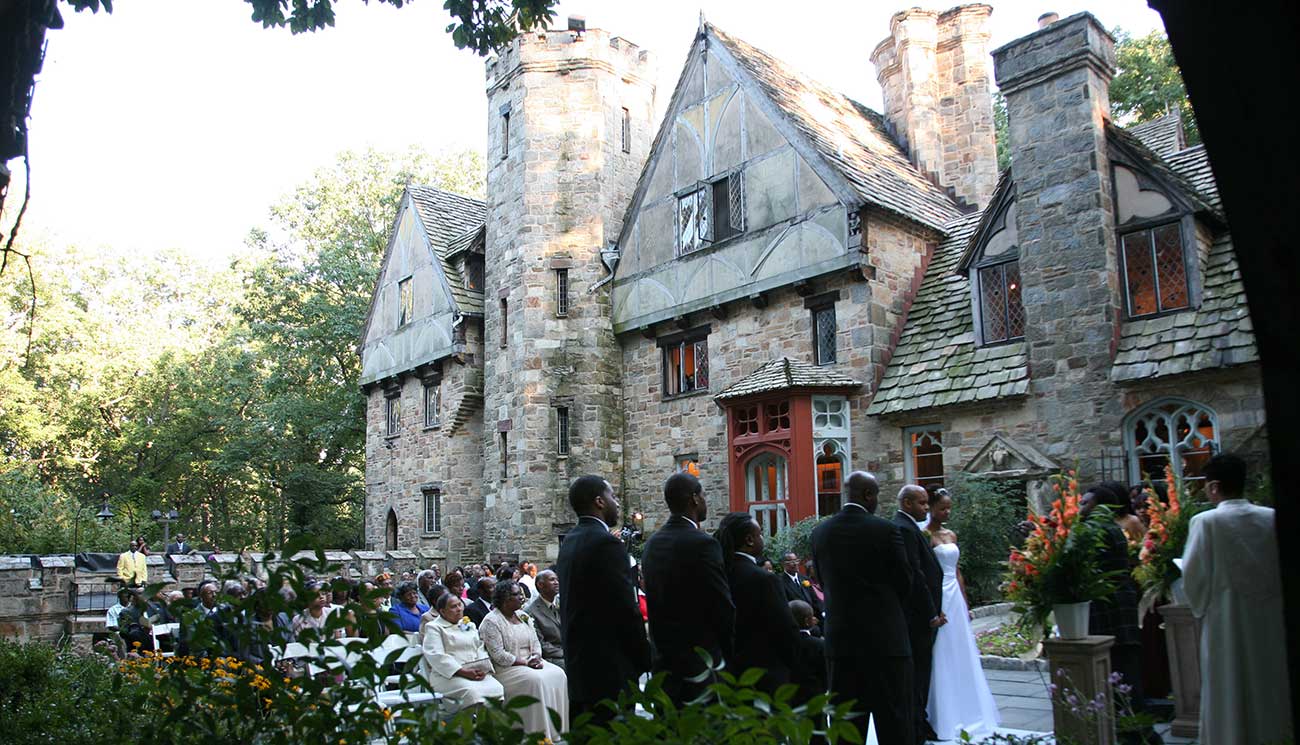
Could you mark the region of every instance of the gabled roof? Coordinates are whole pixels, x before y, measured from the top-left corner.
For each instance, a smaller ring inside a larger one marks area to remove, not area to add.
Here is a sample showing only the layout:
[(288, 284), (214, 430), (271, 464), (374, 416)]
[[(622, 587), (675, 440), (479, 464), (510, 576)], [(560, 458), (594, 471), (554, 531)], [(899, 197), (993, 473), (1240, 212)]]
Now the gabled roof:
[(1133, 381), (1255, 362), (1259, 359), (1245, 293), (1230, 237), (1225, 234), (1216, 240), (1205, 263), (1202, 302), (1200, 307), (1157, 317), (1128, 320), (1124, 322), (1110, 376), (1114, 382)]
[(1150, 175), (1163, 182), (1179, 196), (1189, 203), (1193, 211), (1207, 214), (1220, 224), (1227, 224), (1225, 219), (1215, 203), (1199, 191), (1195, 185), (1179, 171), (1174, 169), (1165, 159), (1151, 150), (1141, 140), (1126, 129), (1107, 122), (1106, 129), (1109, 144), (1121, 152), (1129, 155), (1148, 171)]
[(948, 192), (931, 181), (911, 163), (905, 151), (887, 131), (883, 117), (870, 109), (802, 75), (774, 57), (706, 22), (704, 31), (715, 38), (829, 166), (844, 177), (863, 201), (938, 230), (963, 213)]
[(1184, 149), (1185, 145), (1184, 131), (1180, 113), (1176, 108), (1168, 113), (1146, 122), (1124, 128), (1131, 134), (1138, 139), (1151, 151), (1162, 157), (1167, 158)]
[(483, 295), (481, 290), (468, 290), (457, 265), (449, 260), (454, 254), (469, 247), (485, 225), (486, 205), (484, 201), (427, 186), (411, 185), (407, 190), (434, 253), (446, 278), (458, 308), (463, 313), (481, 314), (483, 310)]
[(861, 383), (826, 366), (819, 366), (782, 356), (765, 364), (715, 396), (715, 401), (722, 402), (772, 392), (791, 389), (812, 390), (850, 390), (859, 388)]
[(1023, 395), (1028, 392), (1029, 379), (1026, 346), (1024, 340), (977, 348), (972, 319), (969, 279), (965, 274), (956, 274), (955, 269), (982, 217), (973, 213), (947, 225), (948, 237), (937, 247), (915, 299), (889, 365), (867, 410), (867, 415), (883, 415)]
[(1015, 185), (1011, 178), (1011, 171), (1008, 167), (1001, 172), (998, 183), (988, 204), (982, 212), (976, 227), (970, 234), (962, 253), (954, 267), (955, 272), (966, 272), (980, 253), (981, 246), (994, 231), (999, 230), (1007, 215), (1006, 211), (1015, 198)]
[(1212, 171), (1208, 153), (1203, 145), (1197, 145), (1167, 157), (1166, 161), (1171, 169), (1180, 175), (1189, 183), (1216, 209), (1222, 209), (1216, 180)]

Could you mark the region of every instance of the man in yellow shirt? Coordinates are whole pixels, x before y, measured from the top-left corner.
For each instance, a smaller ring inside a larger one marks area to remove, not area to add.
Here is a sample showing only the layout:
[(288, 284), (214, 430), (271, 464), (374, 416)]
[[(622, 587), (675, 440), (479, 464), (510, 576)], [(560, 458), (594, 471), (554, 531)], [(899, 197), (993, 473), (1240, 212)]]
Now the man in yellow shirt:
[(138, 586), (146, 584), (148, 580), (148, 573), (146, 555), (139, 548), (137, 542), (133, 540), (128, 550), (120, 554), (116, 569), (118, 577), (128, 586)]

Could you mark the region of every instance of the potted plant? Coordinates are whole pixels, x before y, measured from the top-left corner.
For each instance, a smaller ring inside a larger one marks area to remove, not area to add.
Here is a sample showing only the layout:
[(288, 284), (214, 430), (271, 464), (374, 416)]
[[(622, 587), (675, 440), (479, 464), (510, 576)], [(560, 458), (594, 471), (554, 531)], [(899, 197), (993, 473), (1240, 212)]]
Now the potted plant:
[(1058, 494), (1047, 515), (1030, 514), (1025, 524), (1028, 535), (1023, 549), (1013, 550), (1009, 556), (1006, 591), (1024, 625), (1034, 633), (1049, 634), (1049, 618), (1054, 616), (1062, 638), (1081, 638), (1087, 635), (1088, 612), (1091, 601), (1105, 597), (1114, 591), (1115, 583), (1113, 573), (1101, 572), (1098, 557), (1104, 538), (1104, 523), (1113, 519), (1110, 511), (1103, 507), (1095, 508), (1086, 519), (1079, 514), (1080, 495), (1075, 474), (1072, 470), (1065, 475), (1053, 477), (1053, 490)]

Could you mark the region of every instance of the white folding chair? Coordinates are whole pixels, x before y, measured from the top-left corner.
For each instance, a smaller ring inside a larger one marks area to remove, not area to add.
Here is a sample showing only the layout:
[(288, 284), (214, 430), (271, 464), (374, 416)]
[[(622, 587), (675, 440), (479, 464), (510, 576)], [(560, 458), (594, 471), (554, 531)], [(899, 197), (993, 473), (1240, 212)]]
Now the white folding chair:
[(174, 651), (162, 652), (159, 639), (161, 637), (170, 637), (173, 642), (173, 647), (179, 633), (179, 623), (174, 622), (163, 624), (153, 624), (151, 632), (155, 654), (165, 657), (171, 657), (175, 655)]

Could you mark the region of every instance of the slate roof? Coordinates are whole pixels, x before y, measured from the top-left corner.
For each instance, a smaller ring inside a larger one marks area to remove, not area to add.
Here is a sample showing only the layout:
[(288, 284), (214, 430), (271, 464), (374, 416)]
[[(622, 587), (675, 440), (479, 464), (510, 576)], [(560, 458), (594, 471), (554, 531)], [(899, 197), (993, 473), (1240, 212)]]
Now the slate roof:
[(1259, 360), (1245, 293), (1230, 236), (1225, 235), (1219, 237), (1211, 248), (1205, 265), (1202, 303), (1198, 308), (1152, 318), (1124, 321), (1110, 377), (1115, 382), (1132, 381), (1255, 362)]
[(914, 302), (888, 368), (867, 411), (867, 415), (884, 415), (954, 404), (975, 402), (1023, 395), (1028, 392), (1029, 378), (1025, 341), (990, 346), (976, 347), (968, 276), (956, 274), (954, 270), (982, 216), (972, 213), (947, 226), (948, 236), (936, 249)]
[(458, 307), (464, 313), (484, 313), (484, 301), (482, 291), (468, 290), (457, 264), (448, 259), (457, 249), (464, 250), (486, 223), (486, 205), (484, 201), (427, 186), (413, 185), (406, 189), (425, 229), (430, 244), (439, 261)]
[(791, 389), (840, 389), (861, 387), (861, 383), (828, 367), (815, 365), (786, 357), (782, 357), (766, 363), (714, 397), (717, 402), (737, 399), (769, 392)]
[(1175, 189), (1192, 204), (1194, 211), (1209, 213), (1221, 223), (1226, 223), (1219, 208), (1204, 194), (1180, 171), (1172, 167), (1168, 161), (1154, 152), (1140, 139), (1126, 129), (1107, 122), (1106, 131), (1110, 143), (1119, 145), (1122, 153), (1124, 149), (1133, 154), (1155, 175), (1161, 178)]
[(1130, 133), (1142, 141), (1145, 146), (1158, 155), (1167, 158), (1184, 149), (1185, 145), (1184, 132), (1180, 113), (1177, 109), (1147, 122), (1124, 128)]
[(905, 151), (889, 133), (882, 115), (800, 74), (781, 61), (710, 24), (706, 24), (706, 32), (713, 35), (757, 83), (764, 94), (786, 115), (794, 126), (829, 164), (844, 176), (864, 201), (940, 231), (963, 212), (949, 193), (926, 178), (910, 161)]
[(1211, 167), (1208, 154), (1203, 145), (1195, 145), (1166, 158), (1169, 167), (1184, 178), (1216, 209), (1222, 209), (1218, 188)]

